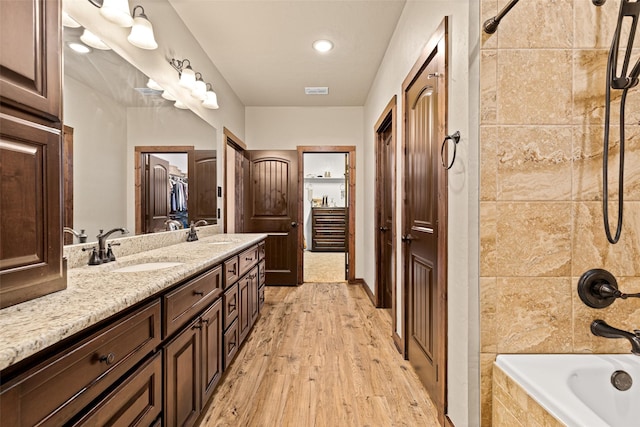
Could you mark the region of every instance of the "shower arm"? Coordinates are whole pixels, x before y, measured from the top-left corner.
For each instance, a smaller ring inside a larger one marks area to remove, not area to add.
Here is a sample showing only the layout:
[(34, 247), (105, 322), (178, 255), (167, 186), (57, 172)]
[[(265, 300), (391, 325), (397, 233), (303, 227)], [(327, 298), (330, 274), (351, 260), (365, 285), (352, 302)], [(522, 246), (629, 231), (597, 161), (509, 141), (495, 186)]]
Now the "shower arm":
[[(493, 17), (486, 20), (483, 25), (483, 29), (485, 33), (490, 34), (494, 34), (497, 30), (499, 24), (501, 20), (520, 0), (511, 0), (497, 15)], [(601, 6), (605, 4), (607, 0), (592, 0), (592, 3), (596, 6)]]

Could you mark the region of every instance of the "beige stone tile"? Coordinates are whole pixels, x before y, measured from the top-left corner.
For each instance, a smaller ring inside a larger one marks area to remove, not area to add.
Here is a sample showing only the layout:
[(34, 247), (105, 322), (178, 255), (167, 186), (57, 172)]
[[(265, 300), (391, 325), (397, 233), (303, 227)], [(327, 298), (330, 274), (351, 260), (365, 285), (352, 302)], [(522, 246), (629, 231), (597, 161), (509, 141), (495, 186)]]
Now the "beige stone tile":
[(571, 275), (571, 202), (533, 202), (529, 203), (519, 202), (497, 202), (497, 253), (496, 268), (497, 276), (550, 276), (554, 277)]
[(527, 405), (527, 425), (533, 427), (563, 427), (566, 425), (556, 419), (543, 408), (541, 407), (535, 399), (529, 397)]
[[(581, 353), (629, 353), (630, 345), (626, 339), (611, 339), (594, 336), (590, 331), (591, 322), (596, 319), (602, 319), (612, 326), (623, 330), (630, 331), (640, 328), (640, 299), (617, 300), (607, 308), (601, 309), (590, 308), (581, 301), (576, 290), (573, 294), (574, 316), (574, 333), (575, 351)], [(616, 277), (620, 291), (627, 293), (640, 293), (640, 277)], [(575, 277), (573, 281), (574, 290), (576, 288), (579, 278)]]
[(480, 278), (480, 312), (481, 317), (480, 321), (481, 331), (481, 353), (497, 353), (497, 348), (496, 323), (495, 321), (497, 306), (496, 308), (497, 298), (497, 283), (495, 278)]
[(571, 278), (542, 278), (528, 277), (526, 278), (499, 278), (497, 283), (499, 295), (496, 317), (496, 324), (498, 353), (571, 353), (572, 321)]
[(481, 369), (481, 391), (480, 395), (481, 399), (481, 423), (482, 427), (491, 427), (492, 415), (492, 374), (494, 362), (496, 357), (496, 353), (481, 353), (480, 357)]
[(581, 7), (574, 7), (574, 48), (603, 48), (608, 49), (611, 44), (616, 25), (619, 6), (619, 0), (610, 0), (600, 7), (596, 7), (589, 1), (587, 5), (583, 0), (577, 0), (576, 4)]
[(497, 400), (494, 404), (493, 423), (493, 427), (521, 427), (523, 426), (517, 418), (506, 408), (504, 404)]
[[(572, 276), (579, 277), (586, 271), (593, 268), (603, 268), (618, 276), (636, 276), (640, 274), (640, 202), (625, 202), (622, 232), (619, 242), (611, 245), (607, 240), (604, 229), (601, 202), (580, 202), (574, 204), (573, 218), (574, 223), (573, 228), (576, 232), (573, 238), (572, 272)], [(617, 223), (617, 201), (609, 203), (609, 209), (611, 233), (615, 234)]]
[(497, 31), (493, 34), (489, 34), (485, 33), (482, 29), (484, 22), (488, 19), (497, 15), (498, 11), (498, 0), (480, 0), (481, 34), (481, 49), (492, 49), (497, 47), (497, 43), (499, 35), (499, 31)]
[(480, 121), (481, 125), (495, 124), (497, 120), (497, 64), (498, 54), (496, 50), (484, 50), (481, 52), (480, 75)]
[(480, 155), (480, 200), (485, 201), (493, 201), (497, 200), (497, 160), (498, 128), (494, 126), (481, 126), (480, 133), (481, 142)]
[[(573, 44), (573, 0), (539, 0), (532, 2), (521, 2), (511, 10), (507, 16), (502, 20), (498, 31), (501, 35), (498, 40), (498, 45), (500, 49), (529, 48), (571, 48)], [(499, 5), (501, 9), (507, 4), (509, 0), (500, 0)]]
[(497, 199), (503, 201), (512, 200), (571, 201), (572, 151), (572, 128), (568, 126), (528, 126), (516, 127), (510, 126), (499, 128), (497, 151), (498, 162), (497, 171)]
[(491, 277), (496, 275), (496, 265), (497, 221), (496, 202), (480, 202), (480, 273), (481, 277)]
[[(606, 76), (608, 49), (576, 50), (573, 55), (573, 123), (585, 125), (601, 124), (605, 123)], [(636, 125), (640, 120), (640, 96), (637, 96), (637, 89), (631, 89), (626, 99), (625, 116), (626, 125)], [(611, 90), (611, 105), (610, 124), (620, 125), (620, 103), (622, 91), (618, 90)], [(634, 59), (640, 55), (640, 50), (634, 53)]]
[(572, 71), (571, 50), (541, 50), (503, 50), (499, 52), (497, 71), (498, 79), (497, 106), (497, 120), (499, 124), (570, 124), (572, 119), (572, 86), (570, 79)]

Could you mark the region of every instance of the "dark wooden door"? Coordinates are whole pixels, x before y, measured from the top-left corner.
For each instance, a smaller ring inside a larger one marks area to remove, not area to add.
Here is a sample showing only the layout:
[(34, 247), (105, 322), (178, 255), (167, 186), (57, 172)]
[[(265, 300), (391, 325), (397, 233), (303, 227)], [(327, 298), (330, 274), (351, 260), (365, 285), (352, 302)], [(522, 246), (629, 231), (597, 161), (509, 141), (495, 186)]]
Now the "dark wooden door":
[(298, 257), (299, 257), (297, 228), (298, 224), (298, 162), (297, 151), (249, 151), (249, 170), (248, 185), (245, 189), (244, 218), (244, 232), (253, 233), (264, 233), (268, 235), (265, 246), (266, 256), (266, 285), (298, 285)]
[(213, 224), (217, 222), (217, 190), (216, 186), (217, 178), (217, 171), (216, 150), (196, 150), (189, 153), (189, 166), (188, 171), (189, 189), (188, 210), (190, 222), (196, 222), (199, 220), (206, 220), (209, 224)]
[(446, 368), (446, 267), (443, 256), (446, 252), (446, 175), (440, 161), (440, 144), (444, 137), (446, 99), (444, 31), (427, 56), (422, 62), (413, 77), (405, 81), (404, 90), (405, 101), (405, 196), (404, 229), (406, 281), (408, 288), (406, 335), (408, 358), (438, 408), (441, 419), (446, 410), (445, 376)]
[(393, 208), (393, 196), (395, 153), (395, 145), (392, 138), (392, 128), (389, 121), (386, 126), (378, 132), (377, 162), (378, 168), (377, 180), (378, 194), (378, 199), (377, 203), (379, 211), (378, 222), (377, 247), (378, 289), (380, 293), (378, 305), (384, 308), (392, 308), (392, 300), (393, 272), (394, 266), (393, 257), (394, 253), (393, 234), (394, 213)]
[(169, 220), (170, 208), (169, 169), (169, 162), (153, 155), (147, 154), (145, 157), (145, 202), (146, 206), (145, 225), (144, 233), (151, 233), (165, 230), (165, 221)]
[(222, 298), (219, 298), (214, 304), (201, 315), (202, 335), (202, 396), (201, 400), (204, 405), (208, 401), (221, 377), (223, 366), (222, 362), (223, 356), (222, 342), (223, 330), (222, 305)]

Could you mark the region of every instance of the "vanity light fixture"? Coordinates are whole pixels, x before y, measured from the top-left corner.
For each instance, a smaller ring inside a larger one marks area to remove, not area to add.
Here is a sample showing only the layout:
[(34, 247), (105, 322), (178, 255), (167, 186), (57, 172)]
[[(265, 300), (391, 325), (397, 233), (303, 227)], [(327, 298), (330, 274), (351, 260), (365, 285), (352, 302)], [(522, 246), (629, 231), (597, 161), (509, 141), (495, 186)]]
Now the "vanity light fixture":
[(175, 96), (174, 96), (166, 90), (164, 90), (161, 96), (165, 99), (171, 101), (175, 101), (177, 100)]
[(110, 50), (111, 48), (107, 45), (98, 37), (94, 34), (85, 28), (82, 35), (80, 37), (81, 41), (90, 46), (96, 49), (103, 50)]
[(203, 81), (202, 76), (200, 72), (195, 72), (196, 79), (193, 88), (191, 92), (191, 96), (203, 102), (206, 98), (207, 88), (207, 84)]
[(181, 101), (180, 100), (176, 100), (174, 104), (175, 107), (179, 109), (188, 109), (188, 106)]
[(144, 12), (144, 8), (138, 4), (133, 10), (133, 22), (130, 34), (127, 39), (133, 45), (142, 49), (151, 50), (157, 49), (158, 45), (154, 37), (153, 28), (151, 23)]
[(130, 27), (134, 24), (134, 20), (131, 15), (128, 0), (104, 0), (101, 9), (100, 7), (100, 12), (103, 17), (115, 24), (121, 27)]
[(179, 85), (188, 89), (192, 90), (195, 84), (196, 79), (195, 77), (195, 73), (192, 68), (188, 59), (181, 60), (177, 60), (174, 58), (170, 60), (170, 65), (179, 72), (180, 78)]
[(146, 86), (150, 89), (156, 90), (159, 91), (163, 91), (163, 88), (156, 82), (153, 79), (149, 78), (147, 83)]
[(70, 16), (66, 11), (62, 11), (62, 22), (63, 26), (70, 28), (79, 28), (81, 25)]
[(333, 49), (334, 45), (330, 40), (320, 39), (322, 40), (317, 40), (313, 42), (313, 48), (317, 51), (321, 53), (325, 53), (328, 52)]
[(213, 90), (211, 84), (207, 83), (206, 85), (208, 90), (207, 90), (205, 99), (204, 100), (202, 104), (205, 108), (212, 109), (218, 109), (219, 107), (217, 100), (217, 95)]

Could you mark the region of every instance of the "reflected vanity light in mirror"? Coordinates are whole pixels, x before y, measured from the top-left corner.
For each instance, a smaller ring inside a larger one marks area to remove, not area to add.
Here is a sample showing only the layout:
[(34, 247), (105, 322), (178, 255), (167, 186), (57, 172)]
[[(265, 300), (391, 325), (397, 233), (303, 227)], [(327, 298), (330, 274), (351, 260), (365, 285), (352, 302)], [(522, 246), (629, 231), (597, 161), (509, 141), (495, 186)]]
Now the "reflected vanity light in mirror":
[(81, 41), (90, 46), (96, 49), (103, 50), (110, 50), (110, 47), (104, 43), (101, 39), (91, 32), (89, 30), (85, 29), (80, 37)]
[(171, 101), (176, 101), (176, 97), (174, 96), (166, 90), (164, 90), (161, 96), (165, 99)]
[(159, 91), (163, 91), (163, 88), (156, 82), (152, 79), (150, 77), (146, 85), (148, 88)]
[(188, 109), (188, 106), (184, 104), (184, 103), (179, 100), (176, 100), (174, 104), (175, 107), (181, 109)]
[(70, 16), (64, 11), (62, 13), (62, 22), (63, 26), (71, 28), (79, 28), (81, 25)]
[(133, 45), (141, 49), (152, 50), (156, 49), (159, 46), (155, 40), (152, 25), (145, 14), (143, 7), (138, 5), (133, 8), (133, 25), (130, 33), (127, 39)]
[(100, 11), (101, 15), (113, 23), (121, 27), (131, 27), (134, 21), (131, 15), (128, 0), (104, 0)]

